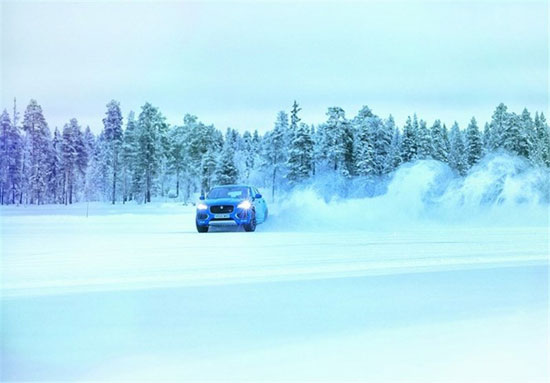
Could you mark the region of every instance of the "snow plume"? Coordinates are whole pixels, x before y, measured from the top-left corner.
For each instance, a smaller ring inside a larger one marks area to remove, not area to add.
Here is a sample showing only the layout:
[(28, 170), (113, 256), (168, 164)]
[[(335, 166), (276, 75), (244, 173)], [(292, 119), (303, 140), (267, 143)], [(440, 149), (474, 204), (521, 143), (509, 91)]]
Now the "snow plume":
[(312, 184), (281, 197), (272, 206), (272, 217), (270, 225), (275, 229), (300, 228), (320, 229), (337, 227), (351, 230), (359, 228), (376, 229), (398, 228), (404, 225), (414, 225), (418, 227), (445, 224), (458, 224), (503, 226), (548, 225), (550, 202), (550, 175), (547, 170), (535, 168), (520, 158), (502, 154), (487, 157), (472, 169), (466, 177), (459, 177), (446, 164), (432, 160), (423, 160), (401, 166), (387, 179), (376, 180), (360, 179), (349, 181), (319, 177)]

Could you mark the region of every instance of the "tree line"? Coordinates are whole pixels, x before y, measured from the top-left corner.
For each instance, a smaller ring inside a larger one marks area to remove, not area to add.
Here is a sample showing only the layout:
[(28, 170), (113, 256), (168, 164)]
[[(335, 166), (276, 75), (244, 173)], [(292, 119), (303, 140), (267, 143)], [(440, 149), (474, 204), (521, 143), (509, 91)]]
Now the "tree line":
[(455, 122), (450, 129), (438, 119), (430, 125), (415, 114), (408, 117), (403, 127), (398, 127), (391, 115), (384, 120), (365, 106), (352, 118), (347, 118), (341, 107), (328, 107), (326, 122), (316, 125), (303, 123), (300, 118), (301, 108), (295, 100), (289, 112), (280, 111), (271, 130), (259, 135), (258, 130), (241, 133), (230, 127), (224, 132), (190, 114), (185, 115), (181, 125), (169, 125), (157, 107), (145, 102), (137, 118), (133, 111), (124, 119), (119, 102), (112, 100), (107, 104), (102, 131), (97, 135), (73, 118), (60, 129), (50, 130), (41, 107), (35, 100), (30, 100), (21, 120), (15, 104), (11, 115), (5, 109), (0, 117), (0, 204), (70, 204), (77, 201), (148, 202), (156, 196), (188, 201), (194, 193), (207, 191), (212, 185), (248, 182), (270, 189), (273, 199), (277, 190), (290, 189), (324, 174), (336, 174), (344, 179), (363, 177), (375, 180), (390, 174), (403, 163), (424, 159), (432, 159), (446, 163), (462, 177), (489, 152), (504, 151), (526, 158), (535, 166), (550, 168), (550, 133), (544, 114), (536, 112), (534, 118), (526, 108), (521, 114), (511, 113), (503, 103), (497, 106), (490, 121), (481, 129), (474, 116), (464, 130)]

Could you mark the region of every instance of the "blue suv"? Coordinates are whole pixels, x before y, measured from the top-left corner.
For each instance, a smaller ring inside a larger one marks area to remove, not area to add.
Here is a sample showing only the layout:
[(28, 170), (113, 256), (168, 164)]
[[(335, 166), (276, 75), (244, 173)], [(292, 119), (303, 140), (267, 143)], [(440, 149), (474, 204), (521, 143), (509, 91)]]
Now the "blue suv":
[(246, 185), (225, 185), (213, 187), (205, 197), (201, 194), (200, 201), (197, 206), (196, 217), (196, 227), (199, 233), (203, 233), (208, 232), (210, 226), (243, 226), (246, 232), (251, 232), (256, 229), (256, 225), (263, 222), (267, 219), (268, 213), (266, 202), (256, 188)]

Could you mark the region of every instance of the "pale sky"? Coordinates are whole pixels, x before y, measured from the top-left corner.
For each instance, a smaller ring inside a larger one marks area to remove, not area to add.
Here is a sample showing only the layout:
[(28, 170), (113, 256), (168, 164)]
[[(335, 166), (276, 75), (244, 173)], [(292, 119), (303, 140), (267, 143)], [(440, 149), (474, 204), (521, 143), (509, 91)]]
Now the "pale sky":
[(1, 0), (1, 107), (11, 109), (15, 95), (21, 112), (32, 97), (42, 105), (49, 127), (62, 126), (73, 116), (96, 132), (101, 131), (106, 103), (112, 99), (119, 100), (125, 117), (131, 109), (137, 113), (146, 101), (158, 106), (171, 124), (180, 124), (186, 112), (221, 129), (228, 127), (264, 131), (271, 128), (278, 110), (289, 110), (294, 98), (301, 104), (303, 122), (314, 123), (324, 122), (327, 106), (342, 106), (350, 119), (363, 104), (384, 118), (391, 112), (401, 126), (407, 115), (415, 112), (431, 124), (436, 117), (450, 125), (456, 119), (463, 128), (474, 114), (481, 123), (489, 118), (498, 103), (503, 102), (519, 113), (525, 105), (529, 110), (549, 112), (548, 35), (548, 1), (487, 1), (483, 2), (417, 1), (400, 2), (284, 1), (197, 2), (15, 1)]

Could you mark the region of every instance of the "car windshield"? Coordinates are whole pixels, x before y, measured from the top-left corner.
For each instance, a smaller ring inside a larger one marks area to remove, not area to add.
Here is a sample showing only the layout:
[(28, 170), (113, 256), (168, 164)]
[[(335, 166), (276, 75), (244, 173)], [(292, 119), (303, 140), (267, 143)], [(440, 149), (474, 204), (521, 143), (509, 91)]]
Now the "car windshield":
[(207, 199), (233, 198), (237, 198), (241, 199), (248, 198), (249, 193), (247, 187), (237, 186), (229, 186), (225, 187), (216, 187), (211, 190), (207, 195)]

